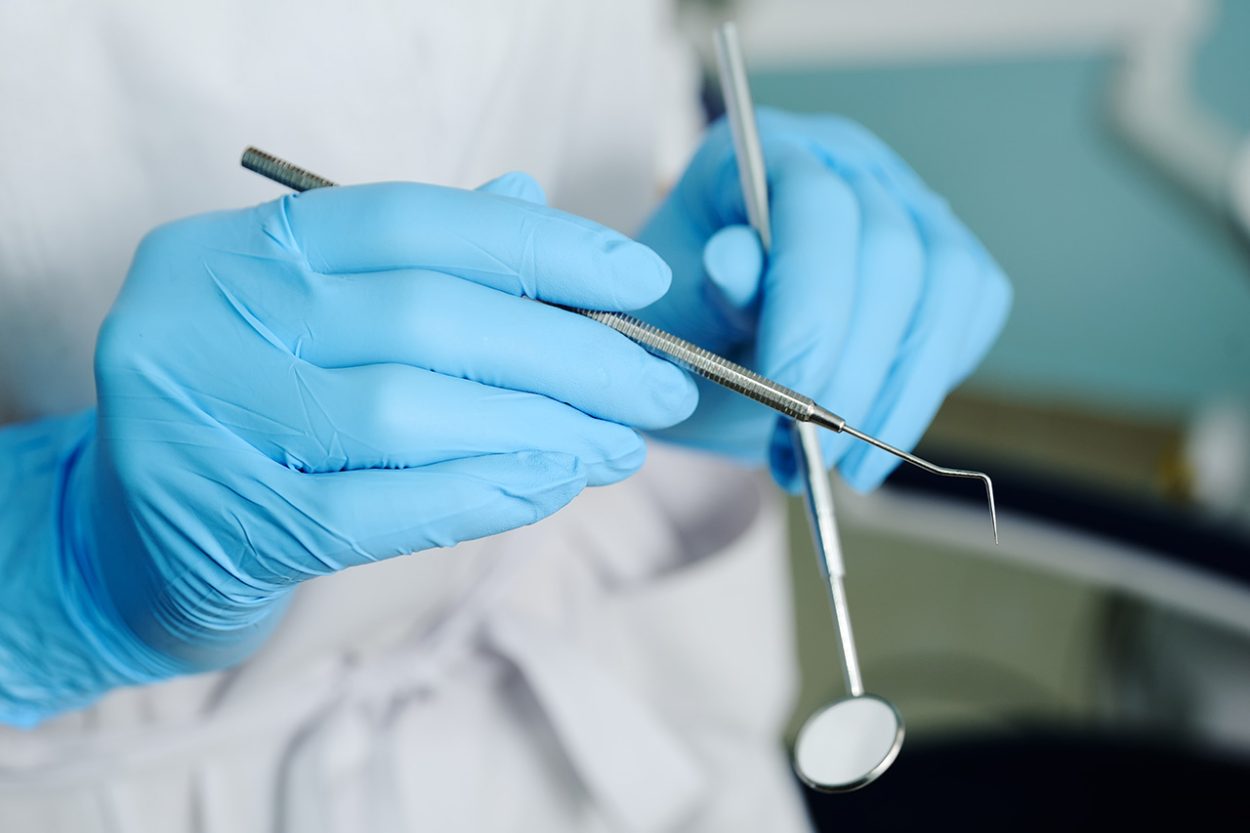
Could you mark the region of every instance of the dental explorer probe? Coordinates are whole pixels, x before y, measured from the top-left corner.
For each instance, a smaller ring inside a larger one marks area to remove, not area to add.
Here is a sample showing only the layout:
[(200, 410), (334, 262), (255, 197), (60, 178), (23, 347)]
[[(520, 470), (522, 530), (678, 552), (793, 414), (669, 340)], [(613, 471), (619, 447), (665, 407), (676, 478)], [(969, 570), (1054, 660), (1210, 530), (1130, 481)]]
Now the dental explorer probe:
[[(838, 433), (846, 433), (935, 475), (981, 480), (985, 485), (995, 539), (997, 543), (997, 525), (992, 483), (988, 475), (981, 472), (942, 467), (890, 445), (847, 424), (846, 420), (808, 397), (693, 343), (626, 314), (569, 307), (562, 307), (608, 326), (647, 349), (713, 382), (750, 398), (794, 420), (811, 423)], [(244, 150), (241, 166), (298, 192), (334, 186), (334, 182), (253, 147)]]

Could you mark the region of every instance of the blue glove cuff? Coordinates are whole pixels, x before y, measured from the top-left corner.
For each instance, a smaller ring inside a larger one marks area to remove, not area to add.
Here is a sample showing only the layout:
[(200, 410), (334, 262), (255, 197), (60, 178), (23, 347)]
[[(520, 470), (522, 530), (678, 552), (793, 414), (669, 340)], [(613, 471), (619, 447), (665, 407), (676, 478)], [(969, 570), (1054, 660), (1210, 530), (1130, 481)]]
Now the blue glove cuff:
[(89, 447), (94, 428), (94, 411), (0, 429), (0, 722), (28, 727), (57, 712), (89, 704), (105, 689), (141, 680), (109, 646), (112, 627), (86, 601), (77, 581), (76, 558), (65, 544), (73, 519), (70, 483), (75, 466)]
[[(203, 657), (187, 658), (161, 648), (158, 599), (146, 598), (141, 603), (132, 596), (150, 584), (141, 580), (142, 558), (111, 559), (133, 573), (110, 582), (98, 569), (94, 516), (117, 507), (102, 507), (93, 484), (93, 457), (95, 449), (95, 411), (0, 429), (0, 723), (28, 728), (60, 712), (85, 707), (111, 688), (148, 682), (208, 667)], [(236, 637), (231, 642), (231, 660), (243, 652)], [(133, 626), (139, 620), (151, 625), (142, 631)], [(125, 544), (115, 539), (105, 544)]]

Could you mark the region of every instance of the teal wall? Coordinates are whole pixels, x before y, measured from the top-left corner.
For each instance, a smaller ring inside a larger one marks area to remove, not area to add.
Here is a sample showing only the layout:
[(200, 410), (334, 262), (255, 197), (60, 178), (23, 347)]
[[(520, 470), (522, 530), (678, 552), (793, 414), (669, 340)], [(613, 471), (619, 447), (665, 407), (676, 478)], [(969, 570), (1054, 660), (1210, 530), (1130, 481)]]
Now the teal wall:
[[(1070, 404), (1119, 415), (1153, 407), (1167, 418), (1180, 417), (1205, 401), (1235, 395), (1250, 401), (1250, 247), (1128, 149), (1110, 125), (1106, 101), (1113, 60), (1108, 54), (1061, 58), (865, 69), (838, 68), (756, 73), (752, 81), (757, 102), (796, 110), (839, 112), (861, 121), (898, 149), (937, 190), (942, 191), (1003, 265), (1016, 287), (1016, 306), (1001, 340), (969, 384), (972, 389), (1018, 400)], [(1250, 3), (1228, 3), (1197, 65), (1198, 96), (1240, 130), (1250, 132)]]

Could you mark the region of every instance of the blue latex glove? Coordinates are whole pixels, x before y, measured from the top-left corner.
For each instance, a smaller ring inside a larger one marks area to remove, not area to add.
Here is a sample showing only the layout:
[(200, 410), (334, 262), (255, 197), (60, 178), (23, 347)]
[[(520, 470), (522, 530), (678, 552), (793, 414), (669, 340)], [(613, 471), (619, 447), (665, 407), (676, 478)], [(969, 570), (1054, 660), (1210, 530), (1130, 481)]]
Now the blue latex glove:
[(596, 322), (528, 299), (612, 310), (636, 309), (661, 297), (671, 281), (668, 267), (644, 246), (595, 224), (542, 206), (542, 193), (527, 176), (509, 175), (477, 192), (412, 184), (385, 184), (314, 191), (245, 210), (196, 217), (160, 228), (144, 240), (96, 345), (98, 412), (0, 431), (0, 468), (9, 473), (0, 505), (0, 720), (23, 725), (88, 701), (110, 687), (222, 666), (248, 655), (272, 628), (292, 587), (306, 579), (425, 548), (447, 546), (534, 522), (562, 507), (585, 486), (616, 482), (638, 469), (646, 452), (637, 429), (659, 429), (689, 416), (698, 391), (685, 373)]
[[(679, 183), (641, 232), (640, 239), (662, 255), (673, 268), (673, 288), (639, 316), (738, 361), (834, 409), (852, 425), (906, 450), (915, 447), (948, 392), (974, 369), (1003, 326), (1012, 299), (1009, 283), (981, 245), (904, 163), (863, 127), (836, 117), (795, 115), (764, 109), (757, 113), (769, 184), (773, 247), (767, 260), (747, 222), (729, 130), (723, 121), (714, 126)], [(658, 435), (674, 441), (727, 454), (750, 463), (770, 462), (777, 481), (791, 490), (798, 486), (791, 440), (772, 411), (701, 380), (700, 403), (693, 418)], [(898, 463), (897, 458), (841, 435), (822, 432), (826, 461), (859, 490), (873, 489)]]

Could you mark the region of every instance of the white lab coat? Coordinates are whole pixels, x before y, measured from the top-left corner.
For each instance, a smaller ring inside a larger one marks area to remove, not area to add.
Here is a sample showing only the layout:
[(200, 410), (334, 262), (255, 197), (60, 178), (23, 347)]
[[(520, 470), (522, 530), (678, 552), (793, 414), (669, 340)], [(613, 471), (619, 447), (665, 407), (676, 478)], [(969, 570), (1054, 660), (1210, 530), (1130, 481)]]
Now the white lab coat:
[[(767, 482), (708, 457), (656, 446), (643, 472), (618, 486), (590, 490), (552, 519), (493, 538), (349, 571), (303, 586), (278, 632), (259, 654), (236, 669), (111, 693), (93, 708), (59, 717), (32, 731), (0, 728), (0, 831), (495, 831), (790, 831), (806, 827), (779, 740), (796, 683), (780, 510)], [(95, 330), (124, 275), (130, 252), (147, 228), (177, 216), (272, 198), (279, 190), (236, 166), (239, 151), (254, 143), (343, 182), (401, 178), (470, 186), (510, 169), (527, 169), (544, 184), (553, 203), (631, 231), (657, 196), (658, 183), (677, 174), (696, 137), (692, 68), (676, 44), (665, 4), (567, 1), (319, 4), (218, 2), (192, 8), (147, 0), (83, 4), (53, 1), (0, 7), (0, 421), (59, 413), (91, 402), (90, 359)]]

